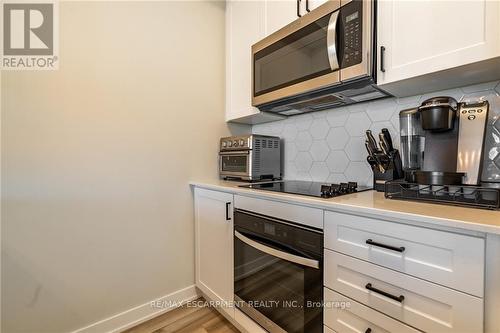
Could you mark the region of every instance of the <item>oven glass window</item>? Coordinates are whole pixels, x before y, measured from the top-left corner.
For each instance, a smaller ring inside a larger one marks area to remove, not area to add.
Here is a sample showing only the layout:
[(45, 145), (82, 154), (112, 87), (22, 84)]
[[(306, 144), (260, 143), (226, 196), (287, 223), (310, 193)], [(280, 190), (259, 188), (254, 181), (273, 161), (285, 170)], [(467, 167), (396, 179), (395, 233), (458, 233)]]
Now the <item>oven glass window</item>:
[(327, 28), (331, 14), (322, 18), (258, 52), (254, 56), (254, 90), (256, 96), (300, 82), (332, 72), (328, 58), (327, 47)]
[(248, 155), (221, 155), (221, 171), (227, 172), (231, 172), (246, 173), (247, 171), (247, 165)]
[(236, 300), (240, 299), (266, 317), (282, 329), (289, 333), (322, 333), (322, 309), (318, 304), (322, 299), (322, 270), (308, 267), (278, 258), (263, 252), (247, 244), (235, 237), (235, 264), (234, 271)]

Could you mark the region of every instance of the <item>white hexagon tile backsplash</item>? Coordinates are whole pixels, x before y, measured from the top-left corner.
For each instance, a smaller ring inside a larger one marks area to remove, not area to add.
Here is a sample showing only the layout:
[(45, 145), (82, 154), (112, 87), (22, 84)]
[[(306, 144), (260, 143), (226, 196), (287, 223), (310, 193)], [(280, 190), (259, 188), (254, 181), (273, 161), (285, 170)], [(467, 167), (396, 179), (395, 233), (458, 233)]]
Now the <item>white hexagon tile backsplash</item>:
[(486, 142), (483, 175), (484, 180), (500, 182), (500, 81), (491, 82), (409, 97), (385, 99), (290, 117), (284, 120), (252, 126), (252, 132), (256, 134), (273, 135), (282, 137), (284, 148), (284, 179), (309, 180), (336, 183), (356, 180), (359, 184), (372, 185), (372, 172), (366, 161), (366, 153), (364, 143), (364, 131), (370, 128), (376, 137), (382, 128), (388, 128), (391, 133), (395, 146), (399, 148), (399, 112), (405, 109), (415, 107), (428, 98), (436, 96), (451, 96), (460, 101), (488, 100), (490, 104), (490, 112)]

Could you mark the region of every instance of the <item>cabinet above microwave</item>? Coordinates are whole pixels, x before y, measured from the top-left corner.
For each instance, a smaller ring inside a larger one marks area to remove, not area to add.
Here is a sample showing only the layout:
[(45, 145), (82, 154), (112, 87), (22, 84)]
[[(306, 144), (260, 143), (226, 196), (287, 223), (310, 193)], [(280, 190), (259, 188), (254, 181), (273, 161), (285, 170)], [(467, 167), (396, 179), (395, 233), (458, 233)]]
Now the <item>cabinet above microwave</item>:
[[(297, 108), (307, 105), (311, 111), (343, 105), (353, 97), (358, 101), (369, 100), (387, 92), (398, 97), (414, 95), (500, 79), (500, 2), (485, 0), (456, 2), (436, 1), (408, 1), (386, 0), (373, 2), (373, 16), (376, 20), (376, 45), (372, 45), (372, 83), (352, 80), (350, 89), (342, 88), (350, 93), (343, 100), (335, 91), (335, 85), (330, 86), (331, 91), (326, 96), (315, 101), (309, 100), (321, 97), (325, 90), (317, 89), (318, 94), (295, 100)], [(252, 45), (299, 22), (312, 21), (317, 12), (334, 3), (338, 4), (338, 0), (309, 1), (310, 14), (302, 7), (299, 19), (296, 13), (296, 1), (284, 0), (279, 2), (279, 10), (275, 8), (274, 0), (236, 1), (228, 0), (226, 4), (226, 51), (226, 121), (252, 123), (271, 121), (282, 118), (278, 113), (262, 112), (264, 102), (253, 103), (253, 60)], [(340, 8), (347, 6), (351, 2), (363, 0), (340, 1)], [(463, 22), (475, 22), (472, 28)], [(322, 65), (328, 64), (323, 53)], [(276, 31), (277, 27), (287, 22), (286, 26)], [(319, 2), (320, 6), (312, 6), (312, 2)], [(323, 31), (325, 44), (327, 31)], [(339, 78), (342, 84), (342, 71)], [(342, 67), (341, 59), (338, 66)], [(364, 87), (362, 92), (357, 89)]]

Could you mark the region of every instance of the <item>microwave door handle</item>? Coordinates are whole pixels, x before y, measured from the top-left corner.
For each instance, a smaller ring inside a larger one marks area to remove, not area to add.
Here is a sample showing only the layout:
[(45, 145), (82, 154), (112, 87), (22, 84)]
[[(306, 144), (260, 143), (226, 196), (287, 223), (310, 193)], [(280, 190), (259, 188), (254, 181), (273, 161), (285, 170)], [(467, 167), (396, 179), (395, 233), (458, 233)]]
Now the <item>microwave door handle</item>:
[(245, 236), (237, 231), (235, 231), (235, 236), (240, 240), (246, 244), (260, 251), (272, 256), (291, 262), (304, 266), (313, 267), (311, 268), (319, 269), (319, 261), (299, 256), (275, 249), (260, 243), (249, 238)]
[(338, 70), (339, 68), (338, 54), (336, 37), (337, 33), (337, 23), (340, 10), (338, 10), (331, 14), (329, 21), (327, 29), (327, 50), (329, 63), (332, 70)]

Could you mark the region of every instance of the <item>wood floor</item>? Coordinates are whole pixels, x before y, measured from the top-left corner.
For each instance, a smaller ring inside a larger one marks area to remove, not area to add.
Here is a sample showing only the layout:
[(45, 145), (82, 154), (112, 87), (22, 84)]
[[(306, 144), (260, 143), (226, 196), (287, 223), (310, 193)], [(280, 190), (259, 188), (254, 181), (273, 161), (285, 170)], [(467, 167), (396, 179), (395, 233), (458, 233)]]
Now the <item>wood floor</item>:
[(199, 304), (203, 302), (195, 302), (184, 306), (166, 313), (141, 324), (126, 331), (124, 333), (201, 333), (240, 333), (237, 329), (213, 308), (204, 306), (193, 306), (193, 304)]

